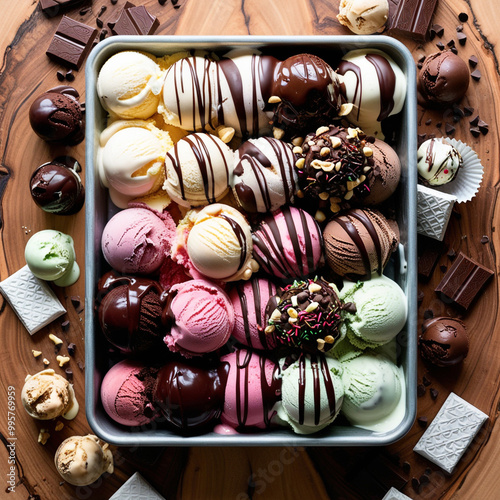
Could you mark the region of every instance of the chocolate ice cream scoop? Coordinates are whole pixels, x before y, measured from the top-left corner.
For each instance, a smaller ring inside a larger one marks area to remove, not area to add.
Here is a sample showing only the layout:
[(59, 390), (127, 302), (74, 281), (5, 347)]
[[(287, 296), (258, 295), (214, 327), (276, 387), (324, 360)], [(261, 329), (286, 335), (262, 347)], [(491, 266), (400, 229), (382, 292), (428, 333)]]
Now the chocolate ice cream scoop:
[(79, 94), (73, 87), (65, 86), (59, 86), (49, 90), (37, 97), (30, 107), (29, 116), (31, 125), (36, 134), (48, 142), (60, 142), (70, 145), (75, 145), (82, 141), (84, 137), (84, 118), (81, 105), (78, 100)]
[(463, 322), (455, 318), (445, 317), (437, 317), (425, 321), (423, 325), (423, 332), (419, 339), (419, 347), (422, 358), (427, 361), (437, 366), (444, 367), (454, 365), (463, 361), (468, 353), (469, 345), (469, 341), (465, 325)]
[(450, 51), (445, 51), (432, 54), (426, 58), (418, 75), (417, 80), (418, 100), (421, 105), (431, 104), (438, 105), (447, 105), (459, 101), (465, 94), (469, 86), (470, 76), (466, 63), (459, 57)]
[(30, 180), (30, 187), (31, 195), (36, 204), (46, 212), (62, 215), (72, 215), (78, 212), (82, 208), (85, 197), (85, 191), (78, 172), (81, 168), (77, 161), (73, 158), (69, 156), (57, 157), (57, 158), (38, 167), (33, 173)]

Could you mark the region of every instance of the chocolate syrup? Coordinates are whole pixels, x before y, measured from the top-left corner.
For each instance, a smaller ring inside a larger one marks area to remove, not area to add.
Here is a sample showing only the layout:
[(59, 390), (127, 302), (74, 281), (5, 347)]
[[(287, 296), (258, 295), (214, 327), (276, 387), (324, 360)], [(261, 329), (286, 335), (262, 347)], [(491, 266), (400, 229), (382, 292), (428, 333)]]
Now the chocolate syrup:
[(241, 249), (240, 254), (240, 259), (238, 267), (238, 271), (242, 268), (246, 261), (247, 257), (247, 244), (245, 232), (239, 223), (231, 217), (226, 215), (222, 213), (220, 217), (227, 221), (230, 225), (233, 231), (236, 236)]
[(396, 83), (396, 76), (388, 60), (384, 57), (378, 54), (367, 54), (365, 57), (375, 68), (379, 82), (380, 94), (380, 112), (377, 121), (381, 121), (389, 116), (394, 107), (394, 95)]

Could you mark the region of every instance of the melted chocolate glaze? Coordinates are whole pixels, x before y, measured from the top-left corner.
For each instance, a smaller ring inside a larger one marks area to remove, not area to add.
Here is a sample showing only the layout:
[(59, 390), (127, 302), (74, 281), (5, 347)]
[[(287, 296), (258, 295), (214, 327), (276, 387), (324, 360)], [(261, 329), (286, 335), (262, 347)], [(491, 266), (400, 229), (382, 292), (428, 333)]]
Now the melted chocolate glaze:
[(188, 364), (182, 361), (172, 361), (160, 369), (154, 391), (154, 400), (156, 405), (165, 419), (178, 430), (185, 432), (201, 432), (212, 422), (220, 416), (224, 401), (224, 395), (229, 367), (229, 363), (222, 363), (217, 367), (196, 366), (192, 363)]
[(247, 258), (247, 244), (245, 232), (239, 223), (231, 217), (224, 214), (220, 214), (220, 217), (227, 221), (230, 225), (237, 238), (239, 244), (241, 249), (240, 255), (240, 259), (237, 271), (241, 270), (245, 263)]
[(80, 179), (76, 172), (80, 167), (78, 163), (74, 158), (67, 156), (63, 156), (55, 159), (38, 167), (33, 173), (30, 180), (30, 189), (32, 197), (36, 204), (46, 212), (62, 215), (72, 215), (78, 212), (82, 208), (85, 198), (85, 191)]

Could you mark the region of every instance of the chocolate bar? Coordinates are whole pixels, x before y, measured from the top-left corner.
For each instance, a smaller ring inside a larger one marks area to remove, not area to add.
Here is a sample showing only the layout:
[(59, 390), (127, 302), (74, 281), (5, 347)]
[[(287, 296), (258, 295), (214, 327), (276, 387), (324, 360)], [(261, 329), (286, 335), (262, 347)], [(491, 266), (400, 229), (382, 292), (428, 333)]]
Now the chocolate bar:
[(447, 297), (457, 305), (467, 309), (489, 279), (493, 276), (494, 272), (488, 269), (472, 259), (468, 258), (461, 251), (458, 256), (435, 290), (438, 293), (440, 293)]
[(136, 471), (112, 496), (109, 500), (166, 500)]
[(444, 237), (453, 208), (457, 198), (453, 195), (441, 192), (419, 184), (417, 186), (417, 233), (442, 241)]
[(488, 416), (472, 405), (455, 394), (451, 393), (428, 428), (414, 447), (414, 451), (418, 453), (437, 465), (447, 472), (452, 473), (458, 462)]
[(43, 13), (49, 17), (53, 17), (65, 10), (72, 8), (81, 4), (88, 0), (40, 0), (39, 3), (41, 9)]
[(113, 23), (107, 23), (113, 35), (152, 35), (160, 25), (159, 20), (148, 12), (144, 6), (135, 6), (127, 1), (117, 21)]
[(29, 333), (32, 335), (66, 312), (66, 311), (52, 290), (47, 283), (35, 277), (26, 265), (21, 269), (0, 283), (0, 291), (9, 303)]
[(426, 38), (434, 11), (436, 7), (437, 0), (400, 0), (398, 7), (391, 22), (391, 26), (390, 30), (392, 34), (407, 36), (422, 41)]
[(418, 243), (418, 276), (421, 281), (428, 281), (432, 275), (438, 261), (444, 250), (444, 244), (419, 234), (417, 241)]
[(79, 69), (92, 47), (92, 44), (97, 35), (98, 30), (65, 16), (63, 16), (49, 47), (46, 53), (50, 58), (64, 65), (74, 69)]

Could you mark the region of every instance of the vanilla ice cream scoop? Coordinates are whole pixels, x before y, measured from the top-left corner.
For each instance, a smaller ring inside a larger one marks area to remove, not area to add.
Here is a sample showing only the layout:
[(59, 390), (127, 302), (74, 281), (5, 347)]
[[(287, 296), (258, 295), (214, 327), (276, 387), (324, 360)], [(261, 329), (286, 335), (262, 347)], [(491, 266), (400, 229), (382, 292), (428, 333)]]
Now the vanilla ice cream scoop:
[(178, 141), (175, 145), (167, 154), (165, 161), (165, 174), (166, 178), (163, 187), (172, 200), (184, 207), (197, 207), (217, 202), (225, 196), (229, 189), (229, 177), (233, 170), (234, 152), (220, 139), (213, 135), (205, 133), (195, 133), (187, 136)]
[(129, 119), (139, 118), (144, 119), (151, 117), (156, 111), (159, 103), (163, 79), (163, 74), (154, 55), (133, 51), (123, 51), (114, 55), (107, 60), (100, 70), (97, 81), (97, 90), (102, 106), (109, 112), (120, 118)]
[(101, 133), (97, 159), (97, 167), (101, 181), (106, 188), (108, 186), (112, 202), (120, 208), (127, 208), (129, 200), (152, 193), (160, 189), (164, 179), (164, 163), (167, 152), (173, 145), (168, 133), (157, 128), (152, 121), (134, 120), (119, 120), (108, 127)]
[(349, 52), (344, 56), (337, 70), (339, 76), (344, 84), (347, 102), (353, 104), (353, 108), (347, 117), (350, 122), (360, 127), (365, 133), (383, 139), (381, 128), (381, 121), (402, 111), (406, 95), (406, 78), (403, 72), (393, 59), (383, 52), (376, 49), (358, 49)]
[(54, 462), (58, 472), (64, 480), (70, 484), (77, 486), (83, 486), (88, 485), (96, 481), (102, 474), (106, 472), (110, 474), (114, 472), (113, 456), (107, 444), (100, 440), (94, 435), (88, 435), (84, 436), (73, 436), (63, 441), (56, 451)]
[(388, 18), (389, 6), (387, 0), (341, 0), (339, 7), (339, 12), (337, 18), (341, 24), (349, 28), (353, 33), (361, 35), (368, 35), (378, 32), (385, 24)]
[(72, 385), (64, 378), (56, 373), (51, 369), (46, 369), (32, 376), (28, 375), (22, 390), (21, 397), (23, 405), (27, 412), (30, 416), (39, 420), (50, 420), (62, 416), (69, 420), (75, 418), (78, 412), (79, 408)]
[(55, 284), (63, 287), (72, 285), (77, 281), (80, 275), (80, 270), (78, 265), (75, 260), (74, 240), (68, 235), (56, 230), (43, 230), (34, 234), (28, 241), (25, 248), (25, 256), (26, 262), (31, 271), (37, 278), (48, 281), (54, 281)]

